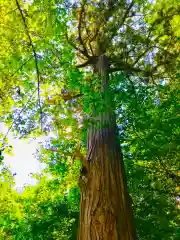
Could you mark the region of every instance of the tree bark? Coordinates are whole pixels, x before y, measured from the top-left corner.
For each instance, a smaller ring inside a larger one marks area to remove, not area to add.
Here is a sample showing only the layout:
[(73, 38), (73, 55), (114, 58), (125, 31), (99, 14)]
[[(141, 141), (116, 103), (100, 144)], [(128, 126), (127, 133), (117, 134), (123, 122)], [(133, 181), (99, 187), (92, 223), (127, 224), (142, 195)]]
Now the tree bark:
[(115, 115), (111, 106), (110, 107), (111, 99), (108, 89), (108, 79), (109, 81), (108, 70), (109, 66), (108, 59), (105, 55), (101, 55), (97, 64), (97, 68), (102, 81), (102, 91), (104, 94), (104, 103), (108, 106), (108, 110), (101, 113), (97, 116), (98, 125), (94, 124), (88, 129), (87, 150), (87, 163), (82, 167), (86, 169), (81, 177), (82, 184), (81, 191), (80, 216), (80, 223), (79, 227), (78, 240), (135, 240), (136, 238), (133, 226), (132, 209), (129, 196), (127, 190), (123, 160), (123, 158), (118, 140), (117, 139), (117, 131)]

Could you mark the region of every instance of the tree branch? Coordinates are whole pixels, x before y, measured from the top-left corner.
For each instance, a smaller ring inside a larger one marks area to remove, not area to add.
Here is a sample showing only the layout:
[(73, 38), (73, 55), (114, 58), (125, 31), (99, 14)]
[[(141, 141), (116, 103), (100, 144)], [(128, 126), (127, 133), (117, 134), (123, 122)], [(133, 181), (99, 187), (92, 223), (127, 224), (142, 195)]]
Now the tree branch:
[(32, 55), (28, 60), (21, 65), (11, 76), (12, 77), (20, 70), (24, 67), (22, 66), (25, 66), (33, 57)]
[[(70, 92), (60, 95), (56, 95), (62, 98), (65, 102), (67, 101), (76, 99), (85, 95), (82, 93), (78, 93), (80, 94), (73, 95), (72, 92)], [(49, 105), (56, 105), (56, 100), (52, 99), (48, 99), (47, 102)]]
[(111, 73), (119, 71), (125, 71), (130, 73), (132, 72), (136, 72), (136, 73), (145, 71), (139, 68), (136, 68), (128, 64), (122, 63), (123, 64), (119, 64), (118, 66), (113, 67), (109, 69), (109, 73)]
[(89, 65), (93, 65), (96, 64), (96, 63), (98, 59), (97, 57), (93, 56), (94, 57), (90, 57), (88, 60), (81, 64), (75, 66), (78, 68), (82, 68), (85, 67)]
[(120, 27), (123, 25), (126, 19), (127, 18), (130, 11), (134, 4), (134, 1), (132, 1), (128, 7), (122, 19)]
[(68, 37), (68, 35), (66, 31), (65, 36), (67, 41), (72, 47), (83, 55), (87, 58), (89, 58), (89, 54), (88, 56), (85, 55), (87, 55), (85, 51), (80, 49), (80, 48), (75, 45), (77, 44), (75, 44), (71, 41), (70, 40)]
[[(32, 98), (37, 90), (37, 87), (32, 93), (30, 96), (28, 100), (22, 109), (19, 113), (17, 117), (17, 119), (22, 115), (21, 114), (21, 112), (22, 114), (30, 103)], [(15, 120), (16, 120), (16, 119), (12, 122), (12, 123), (8, 129), (8, 130), (5, 135), (2, 141), (2, 145), (3, 147), (5, 143), (5, 139), (6, 139), (14, 124), (16, 124)]]
[(16, 4), (22, 18), (23, 23), (25, 28), (27, 37), (28, 37), (30, 46), (31, 46), (34, 57), (36, 72), (38, 84), (38, 99), (40, 112), (40, 116), (41, 130), (42, 128), (42, 111), (40, 99), (40, 75), (38, 65), (37, 55), (30, 35), (29, 32), (25, 17), (24, 18), (23, 12), (19, 4), (18, 0), (14, 0), (16, 1)]
[(80, 43), (83, 48), (84, 55), (88, 58), (90, 57), (87, 50), (83, 40), (82, 37), (81, 30), (82, 26), (82, 22), (83, 14), (85, 10), (85, 7), (86, 1), (84, 0), (82, 4), (81, 5), (79, 17), (78, 30), (79, 39)]

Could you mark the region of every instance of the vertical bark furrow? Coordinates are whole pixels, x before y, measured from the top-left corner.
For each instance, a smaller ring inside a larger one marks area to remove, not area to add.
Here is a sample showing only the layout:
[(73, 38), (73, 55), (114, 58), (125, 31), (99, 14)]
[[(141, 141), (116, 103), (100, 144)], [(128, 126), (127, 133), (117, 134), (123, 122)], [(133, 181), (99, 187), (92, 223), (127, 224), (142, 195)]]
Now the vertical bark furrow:
[[(91, 125), (88, 131), (87, 148), (87, 160), (89, 161), (87, 178), (89, 178), (85, 186), (81, 190), (80, 226), (79, 233), (79, 240), (134, 240), (136, 239), (132, 224), (132, 211), (126, 185), (124, 168), (121, 150), (117, 138), (117, 133), (115, 117), (111, 108), (98, 116), (94, 119), (98, 121), (98, 125)], [(102, 78), (102, 91), (104, 91), (105, 103), (110, 104), (110, 99), (108, 95), (108, 58), (104, 55), (102, 55), (97, 65), (97, 68)]]

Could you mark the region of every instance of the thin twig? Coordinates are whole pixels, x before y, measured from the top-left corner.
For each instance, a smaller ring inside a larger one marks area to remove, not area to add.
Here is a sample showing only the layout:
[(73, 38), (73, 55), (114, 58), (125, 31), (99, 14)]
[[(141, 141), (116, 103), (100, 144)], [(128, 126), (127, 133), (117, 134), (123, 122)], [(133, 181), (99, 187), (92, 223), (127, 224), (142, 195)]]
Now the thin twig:
[[(17, 118), (19, 118), (21, 114), (27, 107), (30, 103), (33, 96), (37, 90), (37, 87), (30, 96), (27, 102), (22, 109), (18, 115)], [(4, 145), (5, 141), (5, 140), (7, 137), (10, 131), (15, 123), (15, 120), (14, 120), (8, 129), (8, 130), (5, 135), (2, 142), (2, 147)]]
[(19, 8), (16, 8), (8, 12), (3, 16), (5, 16), (12, 13), (13, 12), (14, 12)]
[(34, 57), (32, 55), (28, 60), (21, 65), (11, 76), (12, 77), (20, 70)]
[(29, 32), (25, 17), (24, 18), (23, 12), (19, 4), (18, 0), (15, 0), (19, 11), (21, 15), (23, 21), (27, 36), (28, 36), (29, 42), (33, 52), (35, 63), (36, 72), (37, 76), (38, 84), (38, 99), (40, 111), (40, 118), (41, 130), (42, 128), (42, 111), (40, 99), (40, 75), (38, 65), (37, 55), (30, 35)]

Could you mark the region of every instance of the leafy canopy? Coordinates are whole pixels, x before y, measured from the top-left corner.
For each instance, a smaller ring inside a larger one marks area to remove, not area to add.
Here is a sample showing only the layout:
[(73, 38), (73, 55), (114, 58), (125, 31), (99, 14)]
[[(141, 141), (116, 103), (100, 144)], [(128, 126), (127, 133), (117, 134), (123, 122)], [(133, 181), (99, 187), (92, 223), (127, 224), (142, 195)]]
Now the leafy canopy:
[[(27, 186), (21, 195), (12, 190), (13, 178), (9, 170), (3, 170), (1, 175), (0, 222), (0, 239), (75, 239), (79, 212), (79, 188), (78, 183), (80, 164), (77, 160), (72, 165), (72, 157), (76, 149), (80, 145), (85, 148), (88, 118), (95, 106), (101, 112), (103, 108), (102, 97), (99, 93), (100, 82), (98, 78), (94, 76), (92, 70), (100, 53), (105, 51), (110, 61), (110, 86), (113, 97), (120, 137), (120, 143), (124, 153), (128, 184), (133, 203), (137, 233), (138, 239), (179, 239), (179, 214), (177, 197), (179, 196), (179, 128), (179, 46), (179, 25), (180, 21), (179, 14), (180, 5), (178, 1), (172, 0), (164, 1), (158, 0), (154, 3), (147, 1), (108, 1), (84, 1), (72, 4), (68, 2), (35, 0), (31, 2), (0, 0), (0, 11), (1, 15), (0, 26), (1, 45), (0, 72), (0, 111), (1, 121), (6, 123), (16, 136), (23, 138), (42, 135), (53, 134), (49, 141), (42, 144), (41, 154), (36, 156), (39, 160), (46, 163), (47, 167), (42, 175), (35, 176), (39, 179), (39, 184), (34, 187)], [(7, 149), (8, 143), (6, 137), (1, 134), (3, 139), (2, 145)], [(69, 100), (70, 93), (78, 97)], [(82, 70), (83, 66), (91, 66)], [(48, 173), (52, 179), (48, 179)]]

